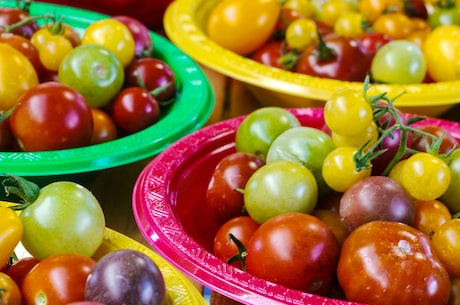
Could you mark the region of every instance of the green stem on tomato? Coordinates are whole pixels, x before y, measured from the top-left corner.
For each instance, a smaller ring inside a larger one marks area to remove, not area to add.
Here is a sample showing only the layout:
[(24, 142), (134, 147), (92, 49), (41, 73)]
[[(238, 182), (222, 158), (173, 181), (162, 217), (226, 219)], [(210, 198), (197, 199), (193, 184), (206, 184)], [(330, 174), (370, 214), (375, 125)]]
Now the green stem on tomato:
[(8, 174), (1, 174), (2, 177), (4, 177), (2, 183), (6, 196), (8, 196), (12, 194), (17, 196), (20, 200), (20, 204), (9, 207), (14, 210), (23, 210), (28, 206), (35, 201), (38, 196), (40, 191), (40, 187), (36, 184), (26, 179), (21, 177)]
[(233, 241), (236, 245), (238, 249), (238, 253), (231, 257), (226, 263), (230, 264), (237, 261), (241, 261), (242, 265), (242, 270), (246, 272), (246, 261), (247, 251), (244, 245), (231, 233), (229, 233), (229, 237), (231, 241)]
[(4, 31), (4, 32), (8, 33), (20, 27), (28, 24), (33, 21), (43, 18), (48, 19), (48, 18), (53, 19), (54, 19), (54, 16), (47, 14), (43, 15), (37, 16), (31, 16), (23, 19), (13, 24), (9, 25), (4, 25), (0, 26)]

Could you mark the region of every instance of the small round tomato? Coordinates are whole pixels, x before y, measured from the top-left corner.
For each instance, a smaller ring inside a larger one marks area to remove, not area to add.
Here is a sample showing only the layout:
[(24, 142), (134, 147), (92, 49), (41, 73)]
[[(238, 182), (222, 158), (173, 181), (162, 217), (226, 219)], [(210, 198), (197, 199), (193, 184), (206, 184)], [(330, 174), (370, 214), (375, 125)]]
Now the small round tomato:
[(412, 226), (429, 236), (441, 225), (452, 218), (451, 214), (447, 207), (439, 200), (432, 200), (426, 201), (416, 200), (414, 201), (415, 213), (414, 221)]
[(449, 185), (447, 189), (441, 197), (440, 199), (449, 209), (453, 214), (460, 212), (460, 150), (456, 149), (452, 154), (449, 159), (449, 166), (451, 178)]
[(11, 33), (2, 33), (0, 36), (0, 42), (8, 44), (12, 46), (18, 50), (26, 56), (32, 64), (36, 71), (37, 75), (40, 75), (43, 68), (43, 66), (40, 60), (38, 51), (36, 47), (32, 43), (30, 40), (22, 36)]
[(20, 288), (12, 278), (6, 274), (2, 272), (0, 272), (0, 304), (5, 305), (22, 305), (21, 299), (22, 300)]
[(446, 268), (449, 274), (453, 277), (460, 277), (460, 257), (458, 254), (460, 250), (460, 218), (453, 218), (455, 219), (450, 219), (439, 226), (434, 232), (432, 236), (432, 241), (435, 252), (440, 260)]
[(341, 219), (340, 214), (335, 211), (326, 209), (315, 209), (311, 214), (326, 223), (330, 227), (334, 234), (340, 247), (342, 245), (349, 233), (348, 229), (344, 225)]
[(49, 82), (38, 85), (24, 93), (18, 100), (18, 105), (10, 116), (10, 123), (13, 134), (17, 139), (22, 150), (27, 151), (39, 151), (65, 149), (69, 148), (80, 147), (90, 144), (93, 126), (92, 116), (90, 108), (81, 94), (67, 85), (54, 82)]
[[(19, 7), (2, 7), (0, 10), (0, 26), (10, 26), (19, 22), (25, 23), (14, 28), (11, 32), (17, 35), (23, 36), (28, 39), (33, 35), (33, 33), (39, 29), (39, 26), (36, 20), (31, 20), (28, 22), (24, 22), (31, 17), (29, 13), (25, 10)], [(0, 32), (4, 31), (3, 27), (0, 27)]]
[(31, 256), (27, 256), (27, 257), (20, 258), (20, 259), (16, 261), (8, 268), (7, 273), (17, 284), (20, 287), (22, 287), (22, 283), (25, 277), (30, 271), (39, 261), (37, 258)]
[(152, 125), (158, 121), (160, 117), (160, 107), (154, 96), (148, 91), (140, 87), (129, 87), (122, 90), (115, 98), (111, 105), (111, 111), (113, 120), (118, 127), (130, 133), (133, 133), (144, 129)]
[(111, 18), (107, 18), (105, 19), (97, 20), (89, 25), (85, 30), (81, 38), (81, 44), (96, 44), (101, 45), (113, 52), (123, 67), (127, 67), (133, 59), (135, 54), (135, 41), (128, 27), (121, 21)]
[(279, 1), (273, 0), (254, 0), (250, 1), (242, 0), (225, 0), (219, 2), (211, 11), (205, 27), (207, 33), (211, 40), (229, 50), (241, 55), (248, 55), (257, 49), (270, 38), (277, 23), (281, 7)]
[(238, 216), (246, 214), (243, 196), (243, 190), (248, 180), (253, 173), (265, 163), (261, 158), (253, 154), (244, 152), (235, 152), (224, 157), (216, 166), (209, 181), (206, 193), (207, 205), (213, 213), (219, 220), (224, 222)]
[(413, 29), (413, 24), (408, 16), (403, 13), (397, 12), (395, 13), (387, 13), (382, 15), (375, 20), (372, 27), (375, 32), (380, 33), (387, 35), (393, 39), (403, 39), (411, 33)]
[(334, 279), (339, 255), (339, 247), (335, 235), (326, 223), (309, 214), (299, 213), (285, 213), (269, 220), (260, 226), (249, 241), (247, 246), (246, 269), (248, 273), (271, 282), (290, 288), (317, 294), (323, 294), (328, 291)]
[(71, 253), (66, 253), (48, 257), (40, 261), (27, 275), (24, 279), (22, 286), (22, 292), (24, 299), (25, 305), (46, 304), (67, 304), (71, 302), (80, 301), (84, 300), (85, 286), (87, 278), (96, 263), (93, 259), (82, 255)]
[(370, 304), (384, 304), (401, 305), (405, 304), (436, 305), (446, 304), (449, 298), (450, 284), (449, 274), (435, 255), (429, 239), (425, 234), (410, 226), (399, 222), (381, 221), (372, 221), (359, 227), (351, 233), (343, 243), (336, 275), (348, 301)]
[(242, 258), (231, 262), (228, 260), (238, 254), (240, 250), (237, 245), (230, 236), (231, 233), (244, 247), (246, 247), (250, 239), (259, 226), (253, 219), (248, 216), (238, 216), (227, 221), (219, 228), (215, 236), (213, 244), (213, 254), (217, 257), (237, 268), (243, 269)]
[(124, 15), (118, 15), (112, 17), (112, 18), (121, 22), (127, 26), (129, 30), (133, 37), (135, 45), (135, 57), (139, 58), (140, 57), (148, 57), (152, 55), (153, 49), (153, 41), (148, 28), (141, 22), (137, 19), (133, 17)]
[(117, 128), (111, 116), (106, 112), (100, 109), (96, 108), (91, 108), (92, 115), (93, 119), (93, 130), (91, 140), (91, 144), (95, 144), (107, 142), (113, 140), (117, 138)]
[[(456, 139), (451, 132), (437, 125), (422, 125), (415, 127), (419, 130), (425, 132), (434, 136), (439, 139), (442, 137), (442, 141), (439, 148), (439, 153), (447, 153), (456, 147), (458, 144)], [(411, 148), (421, 152), (426, 152), (428, 147), (429, 147), (433, 144), (433, 140), (431, 137), (417, 133), (413, 133), (411, 140)]]

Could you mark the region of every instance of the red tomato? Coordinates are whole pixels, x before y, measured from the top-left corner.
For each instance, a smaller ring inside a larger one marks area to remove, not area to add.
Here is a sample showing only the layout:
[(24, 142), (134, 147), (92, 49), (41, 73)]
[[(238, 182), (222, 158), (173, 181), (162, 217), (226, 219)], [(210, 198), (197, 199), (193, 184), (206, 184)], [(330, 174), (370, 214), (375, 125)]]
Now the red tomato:
[[(250, 239), (259, 226), (253, 219), (248, 216), (240, 216), (229, 220), (222, 225), (217, 232), (214, 241), (214, 245), (213, 252), (215, 256), (226, 262), (240, 252), (237, 244), (230, 238), (229, 234), (232, 234), (245, 248)], [(230, 263), (236, 268), (243, 269), (242, 259)]]
[[(6, 26), (10, 25), (15, 24), (26, 19), (30, 17), (28, 12), (20, 8), (0, 7), (0, 26)], [(11, 31), (13, 33), (27, 38), (31, 37), (33, 33), (39, 29), (39, 27), (35, 19), (27, 23), (16, 28)], [(4, 32), (4, 28), (0, 28), (0, 32)]]
[[(435, 125), (421, 125), (416, 128), (427, 133), (433, 135), (437, 138), (443, 137), (441, 143), (439, 153), (446, 153), (455, 148), (458, 144), (456, 138), (450, 132), (439, 126)], [(410, 147), (415, 150), (425, 152), (427, 145), (429, 146), (433, 144), (433, 139), (427, 136), (419, 134), (414, 134), (412, 138), (411, 146)]]
[(77, 91), (66, 85), (54, 82), (47, 82), (34, 87), (24, 93), (18, 100), (18, 105), (10, 116), (10, 124), (13, 134), (18, 140), (23, 151), (39, 151), (63, 149), (89, 145), (91, 140), (93, 125), (91, 110), (83, 97)]
[(115, 16), (116, 15), (127, 15), (138, 19), (148, 27), (152, 29), (162, 26), (163, 15), (167, 7), (173, 0), (157, 0), (153, 1), (135, 0), (100, 0), (96, 1), (92, 0), (44, 0), (43, 2), (53, 3), (71, 6), (99, 12), (109, 15)]
[(356, 40), (346, 37), (331, 34), (323, 37), (323, 41), (316, 46), (305, 50), (297, 63), (296, 72), (309, 75), (326, 78), (336, 79), (344, 81), (363, 81), (370, 70), (371, 57), (363, 52), (363, 49)]
[(447, 303), (451, 286), (449, 275), (446, 270), (433, 253), (433, 248), (427, 236), (413, 227), (398, 222), (382, 221), (373, 221), (360, 226), (350, 234), (343, 244), (337, 270), (338, 280), (348, 300), (367, 304), (396, 305), (416, 304), (421, 305), (439, 305)]
[(174, 73), (167, 63), (159, 59), (150, 57), (151, 58), (142, 58), (133, 60), (126, 69), (125, 74), (125, 86), (132, 87), (142, 87), (152, 92), (152, 93), (160, 104), (161, 105), (166, 105), (174, 101), (176, 93), (176, 81)]
[(29, 257), (25, 257), (20, 259), (12, 264), (8, 269), (7, 273), (17, 284), (20, 288), (22, 285), (22, 283), (25, 277), (29, 272), (39, 261), (38, 259), (30, 256)]
[(241, 191), (245, 186), (250, 176), (265, 163), (261, 158), (253, 154), (244, 152), (235, 152), (223, 158), (217, 165), (213, 173), (209, 182), (206, 194), (207, 200), (207, 205), (214, 214), (222, 223), (235, 217), (245, 214), (243, 194)]
[[(69, 303), (84, 300), (84, 293), (86, 280), (92, 269), (96, 263), (94, 260), (82, 255), (69, 253), (51, 256), (40, 261), (28, 274), (24, 279), (22, 287), (22, 291), (25, 305), (47, 304), (60, 305), (65, 305)], [(41, 299), (46, 299), (46, 303), (36, 302)]]
[(360, 42), (366, 54), (375, 54), (380, 47), (391, 41), (391, 37), (385, 34), (374, 32), (364, 32), (359, 38), (359, 42)]
[(289, 54), (287, 45), (284, 41), (280, 40), (275, 40), (269, 42), (265, 44), (254, 53), (251, 58), (256, 61), (268, 66), (274, 67), (285, 70), (292, 70), (292, 65), (288, 62), (282, 61), (283, 55)]
[(327, 224), (312, 215), (294, 212), (276, 216), (263, 223), (251, 238), (247, 246), (246, 269), (248, 273), (271, 282), (290, 288), (322, 295), (328, 292), (334, 280), (339, 254), (339, 246), (334, 234)]

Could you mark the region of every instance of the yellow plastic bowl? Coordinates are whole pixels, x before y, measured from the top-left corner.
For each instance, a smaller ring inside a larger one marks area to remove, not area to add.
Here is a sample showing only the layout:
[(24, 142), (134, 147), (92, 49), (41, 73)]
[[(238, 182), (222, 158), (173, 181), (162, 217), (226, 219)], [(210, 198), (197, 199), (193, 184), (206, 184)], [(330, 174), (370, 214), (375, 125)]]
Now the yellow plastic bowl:
[[(347, 82), (304, 75), (266, 66), (250, 59), (236, 54), (221, 47), (208, 38), (204, 30), (207, 18), (212, 8), (220, 0), (176, 0), (167, 9), (164, 18), (164, 29), (169, 39), (177, 46), (199, 63), (226, 76), (243, 82), (261, 105), (268, 106), (279, 106), (291, 108), (310, 107), (319, 107), (324, 105), (324, 101), (333, 93), (340, 89), (347, 88), (363, 90), (363, 83), (357, 82)], [(389, 97), (395, 97), (406, 92), (396, 100), (395, 105), (404, 111), (432, 116), (439, 116), (460, 101), (460, 81), (425, 84), (395, 85), (375, 85), (369, 92), (370, 94), (387, 92)]]

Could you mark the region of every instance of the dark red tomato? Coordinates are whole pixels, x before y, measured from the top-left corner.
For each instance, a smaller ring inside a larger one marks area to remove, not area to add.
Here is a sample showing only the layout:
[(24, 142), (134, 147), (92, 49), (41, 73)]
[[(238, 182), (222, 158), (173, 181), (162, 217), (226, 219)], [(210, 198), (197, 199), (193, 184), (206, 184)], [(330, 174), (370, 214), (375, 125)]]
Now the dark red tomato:
[(125, 77), (125, 86), (130, 87), (134, 87), (139, 86), (151, 91), (161, 106), (169, 104), (175, 100), (176, 94), (176, 79), (173, 71), (167, 63), (157, 58), (140, 58), (132, 61), (130, 65), (126, 68)]
[(412, 225), (415, 217), (415, 209), (412, 197), (409, 194), (401, 185), (391, 178), (384, 176), (370, 176), (359, 181), (346, 190), (341, 199), (339, 213), (343, 223), (348, 230), (351, 231), (368, 222), (375, 220), (381, 220), (396, 221)]
[(246, 214), (244, 207), (244, 200), (242, 191), (251, 175), (259, 168), (265, 164), (264, 160), (253, 154), (244, 152), (234, 152), (224, 157), (217, 165), (211, 177), (208, 185), (206, 194), (208, 207), (219, 220), (223, 223), (232, 218)]
[(30, 39), (24, 37), (16, 34), (10, 33), (0, 33), (0, 42), (8, 44), (18, 50), (27, 57), (32, 64), (36, 71), (38, 76), (40, 77), (41, 73), (44, 68), (40, 60), (38, 51), (35, 46), (31, 43)]
[(43, 2), (53, 3), (77, 7), (94, 11), (114, 16), (119, 15), (127, 15), (135, 18), (139, 20), (151, 29), (162, 27), (163, 15), (167, 7), (173, 0), (157, 0), (153, 1), (137, 0), (100, 0), (96, 1), (92, 0), (44, 0)]
[(13, 263), (8, 269), (6, 273), (15, 281), (19, 288), (20, 286), (21, 288), (23, 280), (26, 276), (35, 265), (40, 261), (36, 258), (30, 256), (28, 257), (24, 257)]
[[(443, 128), (439, 126), (435, 125), (420, 125), (422, 126), (417, 126), (417, 130), (418, 129), (429, 134), (433, 135), (437, 138), (443, 137), (440, 147), (440, 153), (446, 153), (458, 146), (457, 140), (455, 138), (450, 132)], [(424, 152), (426, 151), (426, 147), (432, 145), (433, 141), (431, 137), (419, 134), (414, 133), (412, 137), (411, 148), (415, 149), (415, 150)]]
[(391, 37), (387, 35), (382, 33), (372, 32), (364, 32), (358, 39), (365, 53), (368, 54), (374, 55), (380, 47), (391, 41)]
[(421, 18), (425, 20), (428, 18), (428, 11), (424, 0), (407, 0), (403, 2), (404, 4), (404, 11), (407, 16), (412, 17)]
[(64, 305), (73, 302), (84, 300), (86, 280), (96, 263), (93, 259), (77, 254), (68, 253), (66, 254), (60, 254), (48, 257), (39, 262), (27, 275), (24, 279), (22, 286), (22, 292), (25, 305), (33, 305), (42, 303), (35, 301), (42, 299), (48, 300), (43, 304)]
[(274, 40), (265, 44), (260, 48), (253, 53), (252, 59), (265, 65), (285, 70), (292, 70), (295, 63), (295, 60), (291, 62), (289, 61), (289, 57), (282, 57), (290, 53), (288, 47), (284, 40)]
[(77, 91), (66, 85), (54, 82), (46, 82), (38, 85), (28, 90), (19, 98), (18, 105), (10, 116), (10, 124), (13, 134), (17, 139), (22, 150), (27, 151), (39, 151), (63, 149), (85, 146), (90, 144), (93, 128), (93, 124), (91, 110), (83, 97)]
[(363, 81), (370, 70), (371, 56), (364, 53), (363, 49), (356, 39), (331, 34), (323, 37), (318, 45), (307, 48), (300, 57), (296, 68), (296, 72), (313, 76), (340, 80), (345, 81)]
[(349, 301), (369, 304), (396, 305), (416, 304), (421, 305), (436, 305), (447, 304), (451, 287), (449, 276), (445, 268), (433, 254), (433, 250), (429, 239), (425, 234), (410, 226), (398, 222), (380, 221), (374, 221), (363, 225), (351, 233), (343, 244), (337, 270), (337, 274), (340, 285)]
[(153, 46), (153, 41), (149, 31), (147, 27), (141, 22), (133, 17), (128, 16), (124, 15), (119, 15), (111, 17), (121, 22), (127, 26), (129, 30), (133, 37), (135, 44), (135, 55), (137, 58), (144, 57), (148, 57), (152, 56)]
[(14, 139), (9, 122), (9, 117), (7, 117), (7, 118), (0, 122), (0, 150), (3, 151), (7, 151), (12, 150), (13, 147)]
[(246, 268), (247, 272), (255, 276), (286, 287), (316, 294), (323, 295), (328, 292), (334, 280), (340, 250), (335, 235), (326, 223), (309, 214), (292, 212), (273, 217), (261, 225), (251, 238), (247, 246)]
[[(233, 218), (223, 224), (218, 230), (214, 239), (214, 243), (213, 252), (215, 256), (226, 262), (231, 258), (238, 254), (239, 254), (239, 249), (236, 243), (230, 238), (229, 234), (231, 234), (245, 247), (246, 247), (250, 239), (259, 226), (250, 216), (239, 216), (234, 218)], [(237, 260), (231, 263), (231, 265), (242, 270), (243, 268), (242, 260)]]
[(112, 117), (115, 125), (124, 130), (131, 133), (142, 130), (152, 125), (158, 121), (160, 117), (160, 108), (157, 101), (150, 92), (140, 87), (130, 87), (124, 89), (117, 95), (112, 103)]
[[(21, 8), (17, 8), (1, 7), (0, 10), (0, 26), (7, 26), (12, 25), (25, 20), (30, 17), (29, 13)], [(40, 28), (35, 20), (30, 20), (30, 21), (21, 26), (17, 27), (10, 32), (22, 36), (26, 38), (29, 38)], [(0, 28), (0, 32), (4, 32), (4, 28)]]

